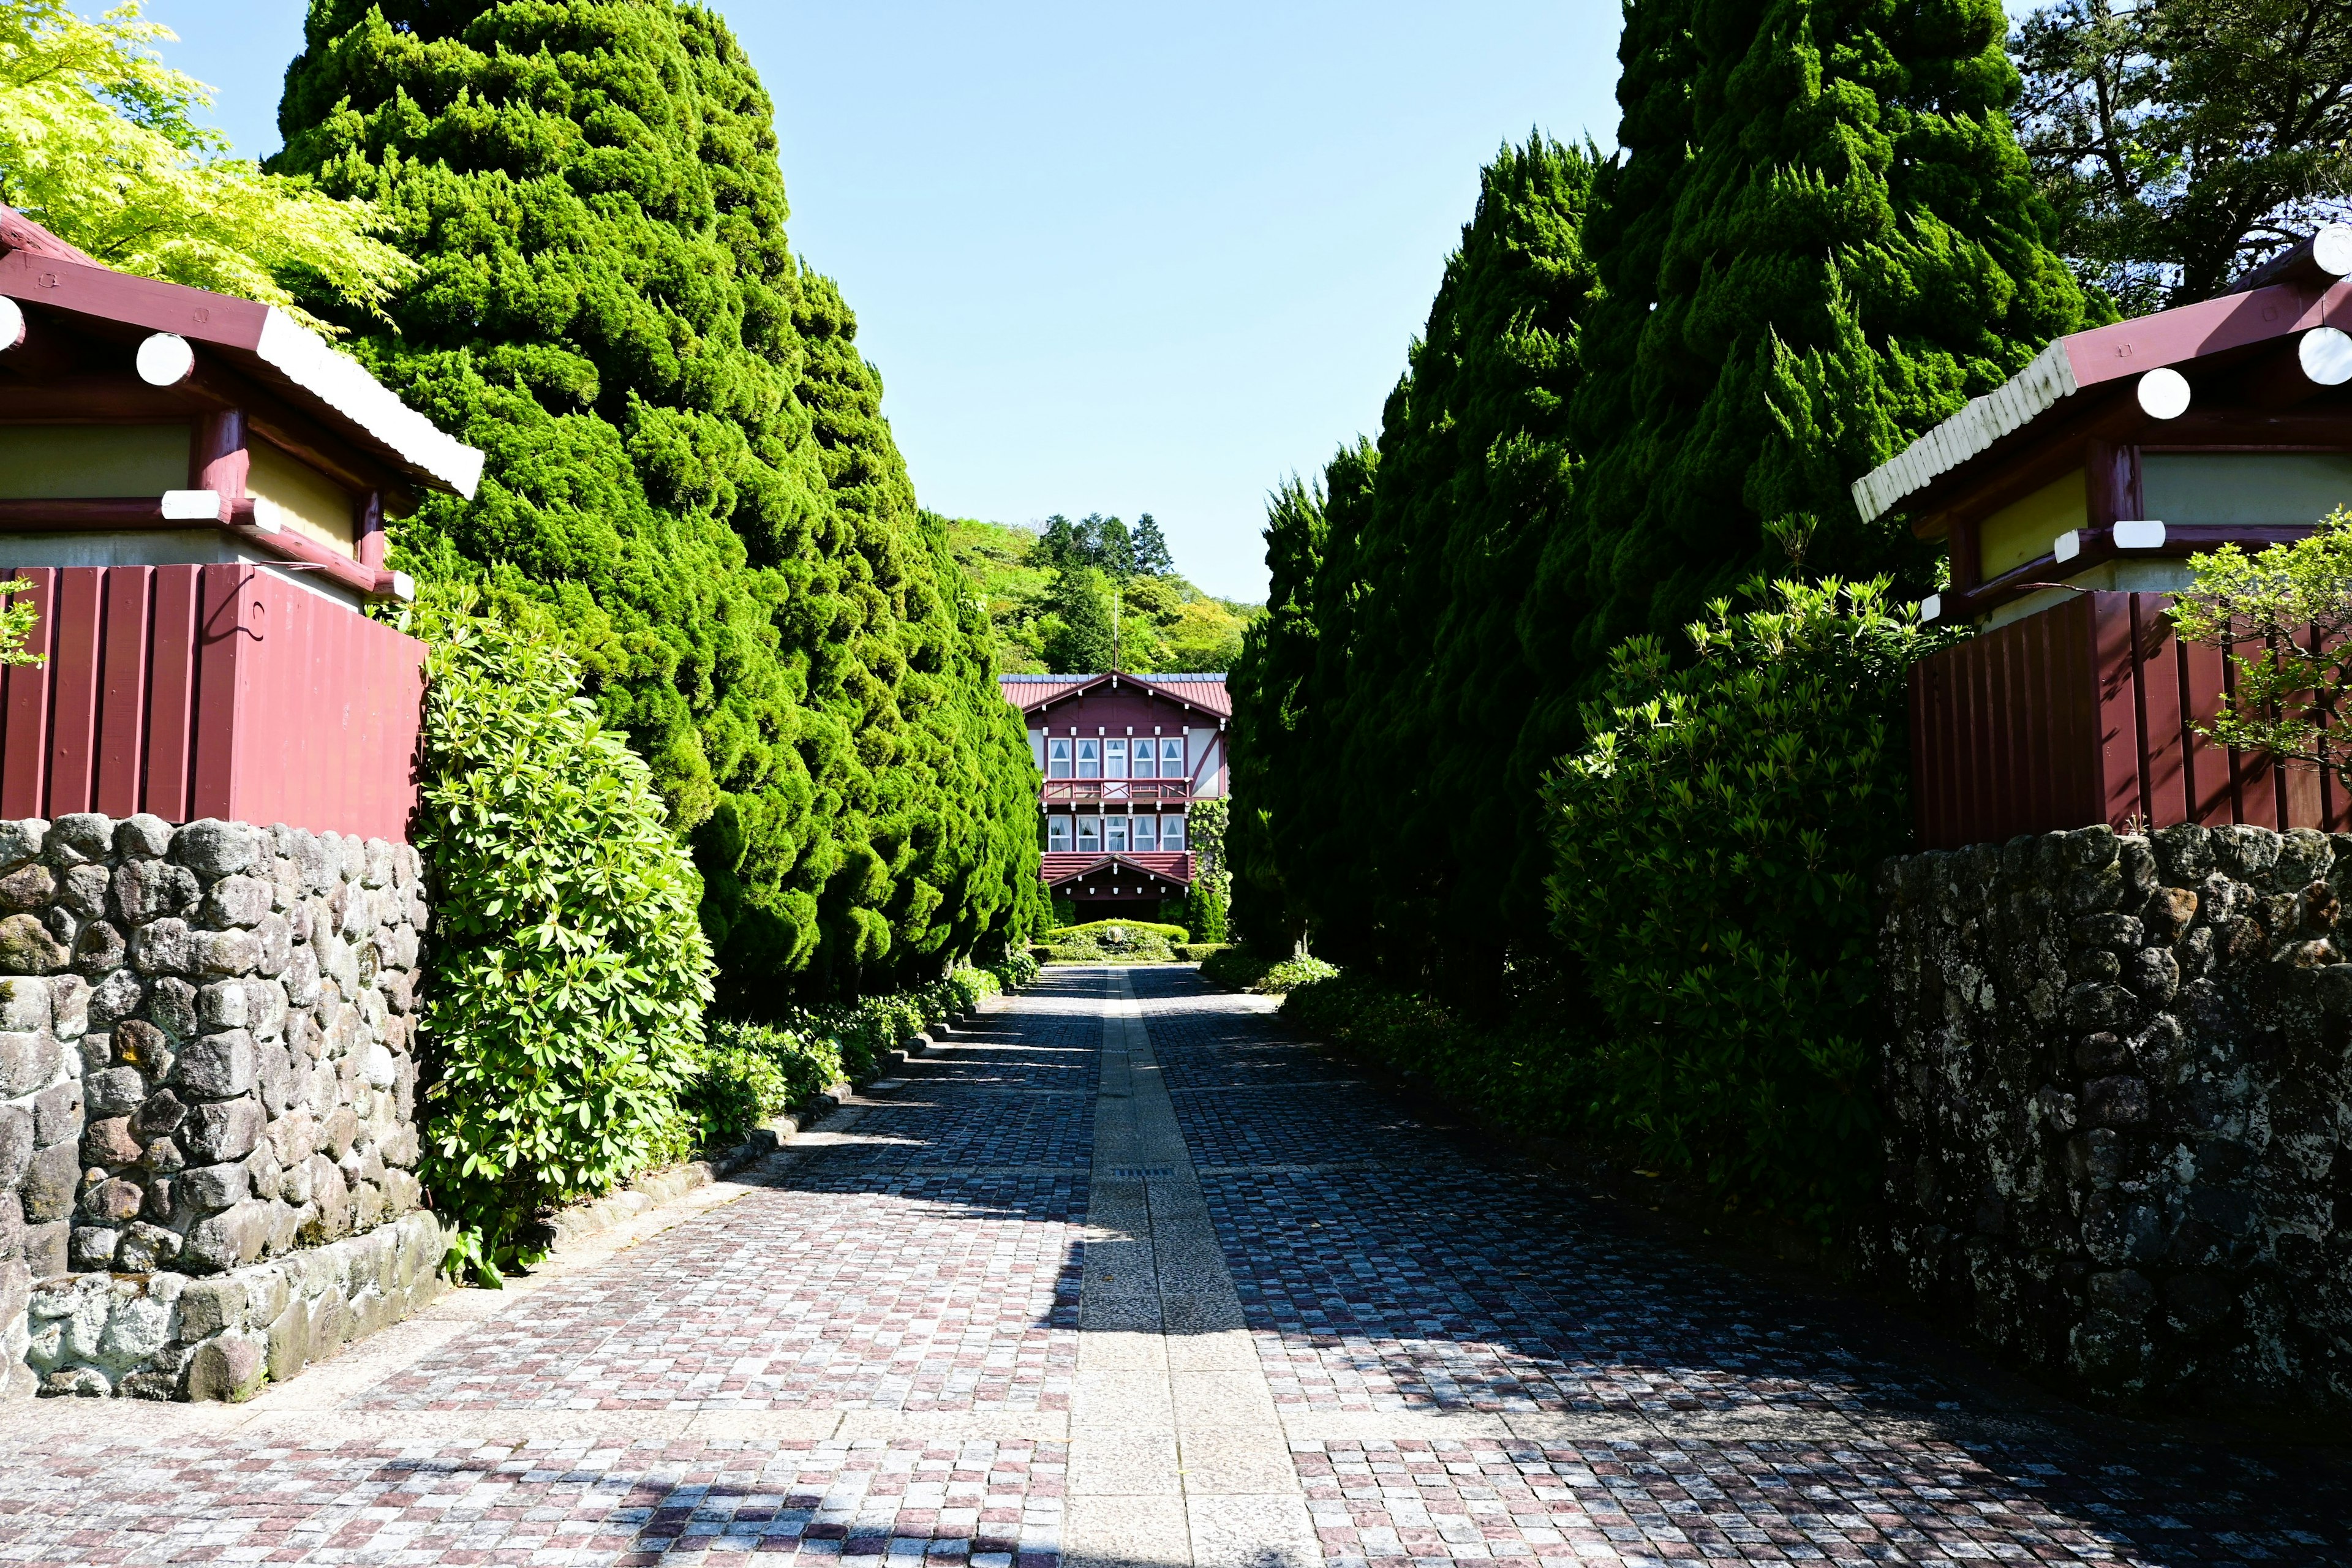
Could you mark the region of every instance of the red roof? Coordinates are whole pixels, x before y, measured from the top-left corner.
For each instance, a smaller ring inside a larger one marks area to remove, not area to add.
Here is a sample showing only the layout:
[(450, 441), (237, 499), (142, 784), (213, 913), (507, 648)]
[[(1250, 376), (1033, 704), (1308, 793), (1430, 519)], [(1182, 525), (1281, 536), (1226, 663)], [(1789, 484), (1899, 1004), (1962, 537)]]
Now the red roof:
[(1232, 706), (1223, 672), (1137, 675), (1122, 672), (1079, 675), (1011, 674), (999, 676), (1000, 685), (1010, 701), (1025, 712), (1090, 689), (1114, 682), (1132, 685), (1196, 707), (1223, 719), (1231, 717)]

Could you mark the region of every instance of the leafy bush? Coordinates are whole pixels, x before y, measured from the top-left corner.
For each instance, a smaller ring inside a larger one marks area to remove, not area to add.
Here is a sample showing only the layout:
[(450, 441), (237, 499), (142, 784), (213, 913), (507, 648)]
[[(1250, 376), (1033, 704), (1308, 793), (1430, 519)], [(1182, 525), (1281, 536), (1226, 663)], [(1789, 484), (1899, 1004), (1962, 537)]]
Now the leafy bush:
[(1227, 944), (1221, 942), (1202, 942), (1173, 944), (1173, 950), (1179, 962), (1200, 963), (1227, 950)]
[(1091, 938), (1099, 941), (1109, 938), (1115, 941), (1129, 940), (1129, 932), (1155, 935), (1171, 943), (1187, 942), (1192, 939), (1186, 927), (1171, 924), (1134, 921), (1111, 920), (1062, 927), (1046, 933), (1045, 939), (1048, 943), (1057, 943), (1075, 939)]
[(1574, 1016), (1557, 997), (1530, 998), (1512, 1017), (1498, 1021), (1473, 1017), (1426, 991), (1400, 988), (1354, 970), (1296, 984), (1286, 992), (1280, 1016), (1299, 1033), (1424, 1080), (1449, 1101), (1473, 1113), (1485, 1124), (1518, 1134), (1562, 1135), (1580, 1131), (1580, 1104), (1589, 1098), (1584, 1052), (1564, 1021)]
[(452, 1260), (495, 1282), (499, 1270), (530, 1257), (522, 1228), (545, 1207), (604, 1192), (639, 1171), (679, 1155), (690, 1136), (677, 1102), (694, 1073), (713, 975), (712, 955), (696, 918), (698, 883), (641, 761), (580, 694), (580, 666), (561, 648), (473, 614), (468, 596), (434, 596), (417, 609), (416, 625), (429, 641), (418, 847), (430, 867), (437, 900), (425, 1040), (423, 1175), (462, 1236)]
[(1316, 981), (1331, 978), (1340, 973), (1334, 965), (1318, 958), (1292, 956), (1274, 958), (1237, 947), (1229, 947), (1213, 953), (1201, 963), (1202, 977), (1233, 989), (1276, 994)]
[(1017, 990), (1034, 982), (1043, 966), (1031, 951), (1022, 950), (1009, 954), (989, 971), (1003, 991)]
[(2223, 648), (2234, 671), (2213, 721), (2198, 724), (2200, 732), (2223, 745), (2336, 772), (2338, 780), (2352, 785), (2352, 752), (2331, 738), (2343, 731), (2345, 699), (2352, 689), (2352, 509), (2338, 508), (2302, 541), (2272, 546), (2250, 555), (2235, 543), (2191, 557), (2191, 588), (2177, 596), (2173, 615), (2182, 637)]
[(700, 1145), (707, 1150), (730, 1146), (758, 1123), (804, 1105), (842, 1079), (843, 1066), (838, 1044), (825, 1034), (808, 1027), (724, 1021), (712, 1026), (709, 1040), (699, 1054), (701, 1068), (681, 1098), (685, 1109), (695, 1118)]
[(1672, 670), (1654, 638), (1633, 637), (1614, 654), (1612, 698), (1587, 710), (1590, 742), (1547, 786), (1558, 860), (1549, 892), (1557, 933), (1580, 960), (1607, 1030), (1596, 1032), (1586, 1068), (1599, 1131), (1637, 1141), (1648, 1163), (1695, 1172), (1728, 1202), (1756, 1201), (1822, 1227), (1866, 1190), (1875, 1161), (1867, 1044), (1874, 989), (1870, 879), (1878, 862), (1909, 844), (1905, 671), (1937, 641), (1885, 602), (1885, 582), (1847, 583), (1750, 584), (1770, 607), (1734, 615), (1721, 603), (1692, 631), (1697, 663)]

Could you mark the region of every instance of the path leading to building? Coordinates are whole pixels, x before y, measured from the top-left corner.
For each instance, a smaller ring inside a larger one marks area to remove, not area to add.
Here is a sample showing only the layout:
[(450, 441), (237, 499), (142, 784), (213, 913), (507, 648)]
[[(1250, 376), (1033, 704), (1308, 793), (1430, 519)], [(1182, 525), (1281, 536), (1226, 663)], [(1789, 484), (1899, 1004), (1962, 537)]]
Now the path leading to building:
[(1285, 1038), (1262, 1001), (1214, 992), (1186, 969), (1062, 970), (765, 1165), (613, 1233), (504, 1293), (470, 1291), (237, 1409), (53, 1401), (0, 1410), (0, 1563), (606, 1563), (849, 1558), (898, 1568), (1406, 1563), (2075, 1562), (2161, 1564), (2352, 1563), (2352, 1488), (2327, 1455), (2206, 1447), (2063, 1415), (1853, 1310), (1784, 1294), (1626, 1231), (1581, 1194), (1412, 1118), (1321, 1053)]

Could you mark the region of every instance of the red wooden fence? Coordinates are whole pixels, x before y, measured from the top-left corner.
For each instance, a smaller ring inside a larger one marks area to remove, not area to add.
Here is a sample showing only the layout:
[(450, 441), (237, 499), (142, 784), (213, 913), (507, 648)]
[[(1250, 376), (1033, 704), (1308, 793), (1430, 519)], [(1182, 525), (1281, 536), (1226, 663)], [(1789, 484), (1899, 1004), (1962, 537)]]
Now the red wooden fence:
[(1943, 649), (1912, 668), (1910, 686), (1915, 812), (1923, 846), (1945, 849), (2105, 822), (2117, 828), (2241, 824), (2341, 831), (2352, 825), (2345, 791), (2331, 773), (2217, 747), (2190, 726), (2213, 718), (2235, 674), (2220, 648), (2179, 638), (2166, 616), (2169, 595), (2101, 592), (2076, 595), (2067, 603)]
[(36, 585), (11, 597), (41, 609), (31, 645), (47, 662), (7, 668), (0, 697), (0, 818), (48, 817), (89, 810), (121, 817), (144, 810), (175, 823), (211, 817), (404, 840), (415, 805), (424, 645), (281, 576), (240, 564), (19, 569)]

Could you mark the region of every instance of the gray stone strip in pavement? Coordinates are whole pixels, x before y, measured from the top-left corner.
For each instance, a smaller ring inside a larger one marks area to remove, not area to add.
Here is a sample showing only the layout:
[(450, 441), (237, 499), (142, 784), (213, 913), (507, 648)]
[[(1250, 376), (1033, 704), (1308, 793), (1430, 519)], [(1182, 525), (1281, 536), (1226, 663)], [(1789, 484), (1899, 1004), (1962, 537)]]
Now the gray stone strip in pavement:
[(1322, 1559), (1285, 1430), (1256, 1355), (1129, 975), (1108, 972), (1080, 1314), (1079, 1356), (1072, 1399), (1064, 1561), (1070, 1567), (1306, 1568)]

